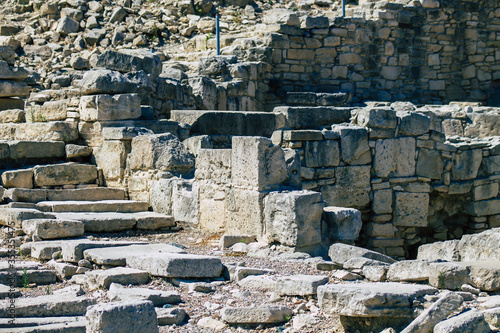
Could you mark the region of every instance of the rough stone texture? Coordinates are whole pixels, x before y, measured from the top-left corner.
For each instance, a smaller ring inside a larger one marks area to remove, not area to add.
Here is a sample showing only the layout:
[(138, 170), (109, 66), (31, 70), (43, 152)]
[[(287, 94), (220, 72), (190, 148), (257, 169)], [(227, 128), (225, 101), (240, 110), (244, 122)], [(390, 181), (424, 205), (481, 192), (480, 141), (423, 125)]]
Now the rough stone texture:
[(324, 204), (319, 193), (308, 191), (292, 191), (288, 192), (271, 192), (264, 200), (264, 214), (266, 229), (266, 235), (269, 243), (275, 241), (287, 246), (300, 247), (312, 246), (321, 242), (321, 220)]
[(36, 158), (40, 158), (61, 157), (65, 156), (64, 146), (65, 146), (64, 142), (51, 142), (29, 141), (12, 141), (8, 142), (9, 146), (10, 156), (11, 159)]
[(158, 329), (156, 313), (152, 302), (148, 301), (127, 301), (123, 302), (119, 302), (103, 303), (89, 307), (86, 313), (87, 326), (85, 331), (91, 333), (119, 332), (142, 333), (157, 333)]
[(292, 275), (278, 278), (276, 290), (278, 294), (283, 295), (291, 296), (295, 296), (316, 295), (318, 286), (323, 285), (327, 283), (329, 279), (327, 276), (303, 275)]
[[(75, 297), (72, 295), (47, 295), (35, 297), (16, 299), (16, 317), (40, 317), (63, 316), (74, 316), (83, 315), (86, 311), (88, 306), (93, 304), (97, 301), (89, 297)], [(8, 300), (6, 301), (0, 301), (0, 317), (8, 317)]]
[(423, 114), (411, 112), (397, 112), (397, 116), (400, 122), (399, 125), (399, 135), (404, 136), (416, 136), (424, 134), (428, 132), (430, 128), (431, 124), (431, 118)]
[(42, 166), (36, 166), (33, 168), (35, 185), (40, 186), (54, 186), (59, 185), (80, 184), (93, 183), (97, 178), (97, 170), (94, 165), (90, 165), (74, 163), (61, 163), (63, 164), (58, 164)]
[(332, 206), (323, 208), (323, 220), (326, 224), (328, 228), (327, 231), (327, 236), (330, 241), (340, 241), (351, 242), (357, 240), (362, 226), (361, 213), (360, 211), (352, 208), (330, 207)]
[(322, 141), (309, 141), (306, 143), (305, 154), (306, 167), (327, 167), (338, 166), (340, 161), (340, 152), (338, 143), (334, 141), (330, 140), (326, 140)]
[(238, 308), (234, 307), (227, 307), (222, 309), (222, 320), (230, 324), (274, 324), (286, 322), (293, 316), (293, 311), (287, 307), (267, 306), (262, 306), (258, 307), (242, 307)]
[(54, 215), (49, 213), (45, 213), (35, 209), (23, 208), (0, 208), (0, 224), (7, 226), (18, 228), (22, 228), (22, 221), (29, 219), (37, 219), (54, 218)]
[(29, 86), (25, 83), (24, 82), (6, 81), (0, 81), (0, 97), (13, 97), (17, 96), (22, 97), (29, 95), (30, 90)]
[(187, 314), (186, 313), (184, 309), (178, 308), (169, 308), (165, 309), (161, 308), (155, 308), (156, 314), (157, 314), (158, 324), (159, 326), (170, 325), (181, 325), (182, 323), (185, 319)]
[(413, 312), (412, 305), (412, 301), (427, 294), (433, 294), (437, 292), (437, 289), (429, 286), (413, 285), (391, 282), (386, 283), (354, 283), (327, 285), (318, 287), (318, 300), (320, 308), (326, 313), (345, 316), (362, 317), (380, 317), (384, 316), (401, 317), (411, 317)]
[(145, 270), (155, 276), (188, 278), (214, 278), (219, 277), (222, 271), (222, 264), (218, 257), (184, 254), (164, 253), (159, 254), (145, 254), (127, 257), (127, 265), (133, 268)]
[(366, 108), (359, 111), (357, 115), (357, 123), (362, 126), (366, 127), (382, 129), (394, 129), (397, 124), (397, 119), (395, 110), (380, 108)]
[(107, 70), (97, 70), (93, 71), (86, 71), (80, 83), (81, 89), (83, 95), (108, 94), (117, 94), (130, 93), (135, 91), (136, 87), (134, 83), (130, 81), (124, 76), (118, 72)]
[(271, 140), (261, 137), (232, 137), (232, 162), (231, 177), (233, 185), (254, 187), (259, 190), (263, 189), (267, 186), (279, 184), (285, 181), (287, 177), (287, 169), (284, 157), (284, 152), (280, 147), (273, 145)]
[(132, 170), (145, 170), (154, 169), (162, 171), (185, 172), (192, 168), (194, 164), (194, 160), (192, 156), (189, 152), (175, 136), (169, 133), (164, 134), (138, 136), (132, 139), (132, 150), (129, 156), (128, 163), (128, 167)]
[(361, 209), (368, 205), (370, 201), (369, 194), (371, 189), (370, 184), (370, 166), (347, 166), (343, 167), (339, 167), (335, 169), (336, 175), (336, 185), (326, 185), (321, 187), (321, 193), (327, 205), (327, 206), (350, 207)]
[(124, 267), (117, 267), (113, 268), (104, 270), (94, 270), (86, 272), (85, 274), (87, 278), (87, 284), (89, 289), (92, 290), (103, 288), (107, 290), (112, 283), (116, 283), (120, 284), (127, 285), (147, 284), (149, 280), (149, 276), (148, 272), (136, 269)]
[(420, 260), (404, 260), (391, 264), (387, 273), (387, 279), (390, 281), (406, 281), (410, 282), (425, 281), (429, 279), (429, 262)]
[(341, 157), (344, 162), (353, 165), (367, 164), (371, 162), (371, 155), (368, 143), (368, 132), (366, 128), (355, 126), (333, 125), (332, 130), (340, 133), (341, 153)]
[(458, 309), (463, 302), (463, 298), (455, 293), (449, 291), (445, 291), (440, 296), (438, 300), (425, 310), (406, 327), (401, 333), (420, 333), (431, 332), (434, 328), (435, 325), (444, 320), (452, 313)]
[(316, 128), (320, 126), (328, 126), (339, 123), (348, 122), (351, 115), (350, 112), (350, 108), (315, 107), (295, 107), (282, 106), (274, 108), (273, 113), (280, 114), (284, 116), (283, 124), (279, 128), (305, 129)]
[(79, 221), (68, 220), (52, 219), (29, 219), (22, 222), (23, 231), (29, 236), (33, 236), (34, 235), (43, 239), (54, 239), (79, 237), (84, 234), (84, 224)]
[(459, 150), (460, 154), (453, 154), (453, 162), (451, 172), (451, 180), (465, 180), (472, 179), (476, 178), (482, 159), (482, 150), (478, 149), (469, 149), (471, 150), (460, 151)]
[(396, 177), (404, 177), (413, 176), (415, 173), (415, 139), (408, 137), (402, 138), (381, 140), (377, 140), (376, 144), (374, 160), (374, 168), (375, 172), (378, 177), (385, 177), (389, 176)]
[(346, 244), (340, 243), (336, 243), (331, 245), (329, 249), (328, 254), (332, 261), (337, 264), (342, 265), (348, 260), (355, 257), (360, 257), (377, 260), (391, 264), (396, 261), (390, 257), (377, 252), (362, 248)]
[(6, 171), (2, 173), (1, 177), (3, 186), (7, 188), (22, 188), (29, 189), (33, 188), (33, 171), (30, 169), (26, 170), (18, 170)]
[(121, 120), (130, 119), (138, 119), (141, 115), (141, 109), (140, 104), (141, 102), (140, 95), (136, 94), (120, 94), (112, 95), (103, 94), (99, 95), (81, 96), (79, 111), (81, 120), (90, 122), (95, 121)]
[(468, 267), (460, 263), (448, 262), (442, 262), (440, 263), (431, 263), (429, 266), (429, 284), (439, 288), (456, 290), (460, 288), (464, 283), (470, 283), (469, 271)]
[(99, 56), (95, 67), (101, 67), (122, 72), (141, 71), (141, 70), (156, 77), (162, 72), (162, 63), (159, 57), (155, 54), (144, 49), (124, 49), (117, 51), (107, 50)]
[(456, 333), (463, 332), (486, 333), (491, 332), (490, 328), (484, 318), (484, 315), (480, 311), (476, 310), (471, 310), (454, 317), (453, 317), (441, 322), (434, 326), (434, 333)]
[(233, 189), (228, 192), (226, 204), (227, 212), (226, 211), (225, 233), (231, 235), (247, 234), (251, 235), (255, 235), (259, 238), (261, 238), (264, 231), (264, 212), (264, 199), (265, 193), (254, 190), (237, 189)]
[(396, 192), (393, 224), (396, 226), (417, 227), (426, 227), (428, 223), (427, 219), (429, 206), (429, 195), (426, 193), (414, 193)]
[(29, 74), (29, 72), (25, 69), (21, 67), (11, 67), (6, 61), (2, 60), (0, 60), (0, 79), (3, 80), (8, 80), (21, 81), (27, 78)]
[(82, 222), (84, 225), (84, 230), (87, 232), (115, 232), (125, 230), (129, 230), (136, 226), (137, 221), (133, 213), (124, 213), (96, 212), (98, 213), (90, 212), (78, 212), (74, 213), (70, 212), (64, 212), (60, 213), (56, 213), (57, 219), (63, 219), (76, 220)]
[(172, 291), (168, 291), (154, 290), (146, 288), (126, 288), (119, 284), (115, 283), (111, 283), (108, 293), (108, 297), (110, 301), (144, 300), (151, 301), (155, 307), (161, 307), (166, 304), (177, 304), (182, 300), (178, 292)]
[(421, 148), (419, 151), (418, 158), (416, 164), (416, 173), (418, 176), (427, 177), (433, 179), (441, 179), (443, 171), (443, 161), (441, 157), (441, 154), (437, 151)]
[(97, 248), (101, 248), (121, 246), (125, 246), (137, 244), (141, 244), (142, 242), (111, 241), (94, 241), (86, 239), (80, 239), (76, 240), (70, 240), (61, 242), (62, 254), (64, 261), (69, 262), (77, 262), (84, 258), (83, 252), (88, 249)]

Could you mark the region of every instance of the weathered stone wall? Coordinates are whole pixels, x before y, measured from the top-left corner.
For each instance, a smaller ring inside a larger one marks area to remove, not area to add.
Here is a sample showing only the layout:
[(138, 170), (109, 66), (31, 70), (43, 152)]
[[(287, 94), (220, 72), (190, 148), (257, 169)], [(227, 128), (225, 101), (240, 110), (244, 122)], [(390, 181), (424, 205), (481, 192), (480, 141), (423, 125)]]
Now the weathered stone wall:
[[(386, 101), (407, 100), (419, 103), (436, 103), (457, 100), (472, 100), (486, 102), (492, 80), (500, 79), (500, 54), (498, 50), (500, 35), (500, 9), (496, 1), (423, 1), (422, 5), (408, 6), (392, 3), (370, 4), (377, 7), (363, 11), (363, 17), (299, 17), (293, 13), (271, 12), (267, 16), (268, 44), (272, 49), (272, 77), (270, 85), (278, 97), (284, 97), (286, 92), (314, 91), (346, 91), (351, 93), (353, 102), (372, 100)], [(269, 103), (273, 105), (283, 101), (270, 99)]]

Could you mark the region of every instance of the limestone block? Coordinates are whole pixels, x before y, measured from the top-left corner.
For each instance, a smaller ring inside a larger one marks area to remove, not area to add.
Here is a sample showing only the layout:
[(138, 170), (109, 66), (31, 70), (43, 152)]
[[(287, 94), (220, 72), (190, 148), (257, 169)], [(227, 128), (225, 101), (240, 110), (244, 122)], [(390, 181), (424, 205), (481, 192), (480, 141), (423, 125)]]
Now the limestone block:
[(286, 322), (290, 318), (293, 316), (293, 311), (286, 307), (268, 306), (262, 305), (264, 306), (252, 307), (226, 307), (222, 309), (222, 320), (230, 324), (274, 324)]
[(413, 312), (412, 306), (412, 302), (418, 298), (427, 294), (433, 294), (437, 292), (437, 289), (429, 286), (414, 285), (392, 282), (386, 283), (360, 283), (332, 284), (318, 287), (318, 296), (319, 306), (325, 313), (356, 317), (380, 317), (384, 316), (401, 317), (411, 317)]
[[(48, 144), (56, 144), (55, 141), (61, 141), (61, 143), (66, 142), (77, 141), (79, 137), (78, 128), (78, 124), (75, 122), (59, 121), (51, 121), (49, 122), (39, 122), (14, 124), (10, 123), (4, 124), (0, 124), (0, 132), (5, 139), (14, 140), (32, 141), (47, 144), (46, 141), (52, 141)], [(32, 152), (32, 154), (36, 154), (36, 152)]]
[(288, 276), (281, 277), (277, 279), (277, 285), (276, 290), (279, 295), (297, 296), (316, 295), (318, 286), (323, 285), (327, 283), (329, 279), (327, 276), (305, 275), (294, 275)]
[(462, 297), (453, 292), (445, 291), (440, 296), (438, 300), (425, 310), (406, 327), (401, 333), (429, 332), (433, 330), (436, 324), (444, 320), (461, 306), (464, 301)]
[(178, 292), (172, 291), (153, 290), (148, 288), (126, 288), (121, 285), (116, 283), (112, 283), (109, 288), (108, 297), (111, 301), (143, 300), (151, 301), (155, 307), (161, 307), (166, 304), (175, 304), (180, 302), (182, 300)]
[(280, 147), (273, 145), (271, 140), (263, 137), (232, 137), (232, 168), (231, 173), (232, 183), (236, 185), (253, 187), (261, 190), (268, 186), (280, 184), (287, 179), (287, 168), (284, 157), (284, 152)]
[(80, 103), (80, 119), (84, 121), (99, 121), (112, 120), (135, 119), (139, 118), (141, 116), (140, 99), (140, 95), (136, 94), (119, 94), (115, 95), (96, 95), (82, 96)]
[[(86, 239), (76, 239), (74, 240), (67, 240), (60, 242), (60, 248), (62, 252), (63, 260), (67, 262), (77, 262), (84, 258), (83, 252), (88, 249), (112, 247), (125, 246), (137, 244), (141, 244), (141, 242), (114, 241), (93, 241)], [(44, 242), (47, 243), (54, 243), (52, 242)], [(41, 242), (35, 242), (36, 244)]]
[(184, 140), (183, 143), (190, 152), (196, 157), (198, 157), (199, 152), (203, 149), (213, 149), (213, 144), (210, 136), (208, 135), (198, 135), (196, 136), (192, 136)]
[[(95, 304), (96, 300), (90, 297), (76, 297), (73, 295), (58, 295), (54, 294), (27, 298), (22, 298), (16, 299), (16, 317), (46, 317), (69, 316), (80, 316), (84, 314), (88, 306)], [(0, 317), (5, 318), (9, 317), (8, 310), (8, 304), (9, 300), (3, 300), (1, 304)]]
[(491, 292), (495, 291), (500, 290), (500, 265), (499, 261), (495, 260), (484, 260), (486, 261), (463, 262), (461, 263), (469, 269), (469, 274), (470, 284), (479, 289), (485, 291)]
[(53, 214), (42, 212), (38, 210), (34, 209), (26, 208), (0, 208), (0, 224), (6, 226), (18, 228), (22, 228), (22, 221), (29, 219), (49, 218), (54, 218)]
[(33, 168), (34, 176), (34, 181), (37, 186), (52, 186), (72, 184), (81, 184), (94, 183), (97, 178), (97, 170), (94, 165), (90, 165), (74, 163), (63, 163), (59, 164), (40, 166), (36, 166)]
[(331, 140), (325, 140), (321, 141), (307, 141), (305, 149), (305, 162), (307, 167), (327, 167), (338, 166), (340, 161), (340, 155), (339, 146), (338, 142)]
[(0, 98), (0, 111), (12, 109), (17, 109), (24, 110), (25, 108), (25, 102), (23, 99), (15, 98)]
[(30, 87), (25, 83), (24, 82), (6, 81), (0, 81), (0, 97), (23, 97), (29, 95), (30, 91)]
[(150, 135), (155, 133), (151, 130), (143, 127), (103, 127), (102, 130), (102, 137), (106, 140), (110, 140), (131, 141), (135, 137), (141, 135)]
[(403, 260), (391, 264), (387, 273), (387, 280), (392, 281), (403, 282), (401, 281), (412, 282), (425, 281), (429, 279), (429, 262), (424, 260)]
[(154, 212), (165, 214), (172, 214), (172, 187), (174, 179), (159, 179), (157, 180), (152, 180), (150, 184), (150, 204)]
[(118, 94), (131, 93), (136, 90), (136, 85), (119, 72), (108, 70), (94, 70), (90, 71), (86, 71), (80, 83), (81, 89), (83, 95), (108, 94)]
[(115, 140), (107, 140), (102, 143), (102, 145), (94, 149), (94, 156), (96, 165), (102, 170), (105, 180), (109, 181), (122, 179), (125, 173), (127, 153), (127, 149), (125, 144), (121, 141)]
[(159, 76), (162, 70), (162, 63), (158, 55), (145, 49), (122, 49), (118, 51), (107, 50), (100, 55), (99, 56), (95, 67), (103, 67), (111, 70), (115, 70), (121, 72), (143, 71), (155, 77)]
[(0, 60), (0, 80), (6, 80), (21, 81), (25, 79), (29, 76), (29, 72), (25, 69), (21, 67), (11, 67), (6, 61), (2, 60)]
[(275, 8), (265, 12), (265, 16), (263, 18), (263, 22), (267, 24), (277, 24), (275, 23), (283, 24), (291, 26), (296, 26), (296, 27), (300, 26), (300, 21), (298, 15), (292, 11), (282, 8)]
[(66, 16), (63, 16), (59, 21), (56, 28), (56, 32), (57, 32), (64, 36), (73, 33), (77, 32), (79, 28), (79, 23)]
[(395, 196), (393, 224), (396, 226), (417, 227), (425, 227), (429, 224), (427, 220), (429, 208), (429, 193), (414, 193), (396, 192)]
[(69, 159), (75, 159), (87, 157), (91, 155), (93, 151), (91, 147), (72, 144), (67, 144), (65, 147), (66, 157)]
[(231, 182), (231, 159), (232, 153), (230, 149), (200, 149), (196, 161), (196, 166), (195, 177), (199, 180), (206, 180), (218, 184), (227, 184)]
[(194, 160), (191, 154), (173, 134), (165, 133), (166, 134), (146, 135), (138, 136), (132, 139), (132, 149), (128, 159), (128, 168), (132, 170), (147, 170), (154, 169), (162, 171), (180, 172), (181, 173), (186, 172), (192, 168), (194, 164)]
[(12, 110), (8, 110), (0, 111), (0, 123), (20, 123), (25, 122), (25, 110), (13, 109)]
[(8, 144), (9, 144), (10, 158), (13, 159), (38, 158), (65, 157), (64, 145), (65, 146), (64, 142), (60, 141), (56, 142), (32, 141), (9, 141)]
[(174, 219), (177, 221), (194, 224), (198, 224), (199, 184), (194, 180), (186, 180), (180, 179), (172, 184), (172, 207)]
[[(35, 121), (44, 121), (65, 120), (67, 117), (67, 111), (69, 100), (64, 98), (63, 100), (53, 101), (49, 101), (45, 102), (39, 109), (35, 109), (33, 113), (33, 117)], [(29, 116), (31, 117), (31, 113)]]
[(101, 288), (108, 289), (111, 283), (116, 283), (124, 285), (134, 285), (147, 284), (149, 280), (149, 276), (148, 272), (141, 270), (125, 267), (117, 267), (104, 270), (94, 270), (86, 272), (85, 275), (87, 279), (86, 283), (90, 290), (101, 289)]
[(483, 158), (483, 165), (484, 169), (487, 174), (499, 174), (500, 172), (500, 155), (495, 155), (497, 156), (491, 156)]
[(418, 155), (416, 166), (416, 173), (418, 176), (427, 177), (433, 179), (441, 179), (443, 171), (443, 161), (439, 152), (440, 151), (431, 150), (423, 148), (420, 148)]
[(79, 221), (55, 219), (29, 219), (23, 221), (22, 224), (23, 231), (29, 236), (35, 235), (42, 239), (54, 239), (78, 237), (83, 236), (84, 232), (84, 224)]
[(29, 189), (33, 188), (33, 170), (28, 169), (26, 170), (18, 170), (6, 171), (2, 173), (1, 177), (3, 186), (7, 188), (22, 188)]
[(469, 270), (467, 266), (460, 263), (450, 262), (438, 262), (429, 264), (429, 284), (438, 288), (456, 290), (460, 288), (464, 284), (470, 283), (469, 274)]
[(392, 212), (392, 207), (393, 199), (392, 190), (390, 189), (382, 189), (384, 190), (380, 190), (374, 191), (373, 195), (372, 210), (375, 214), (391, 214)]
[(493, 199), (491, 200), (480, 201), (472, 202), (468, 203), (467, 209), (467, 213), (474, 216), (481, 216), (496, 215), (500, 214), (500, 199)]
[(86, 314), (86, 332), (91, 333), (106, 333), (119, 332), (142, 333), (159, 333), (156, 313), (152, 302), (148, 301), (126, 301), (124, 302), (117, 302), (103, 303), (89, 307)]
[(320, 126), (330, 126), (333, 124), (337, 124), (345, 122), (348, 122), (351, 116), (351, 108), (333, 107), (296, 107), (284, 106), (274, 108), (273, 113), (283, 115), (283, 123), (281, 126), (277, 126), (278, 129), (285, 127), (293, 129), (306, 129), (317, 128)]
[(189, 278), (214, 278), (219, 277), (222, 272), (222, 264), (220, 258), (211, 256), (194, 255), (190, 254), (164, 253), (150, 253), (146, 254), (132, 255), (127, 258), (127, 265), (132, 268), (144, 270), (155, 276)]
[(242, 234), (255, 235), (259, 238), (262, 237), (264, 229), (264, 216), (263, 212), (264, 208), (264, 199), (265, 193), (253, 190), (249, 190), (234, 188), (229, 190), (226, 196), (226, 211), (225, 233), (231, 235), (240, 235)]
[(335, 125), (332, 126), (332, 130), (339, 133), (341, 141), (341, 156), (343, 161), (351, 165), (369, 164), (371, 161), (371, 156), (370, 149), (368, 145), (368, 133), (366, 128), (354, 126)]
[(422, 6), (425, 8), (439, 8), (440, 6), (440, 1), (436, 0), (422, 0)]
[(485, 320), (484, 316), (482, 312), (476, 309), (472, 309), (457, 316), (452, 317), (439, 323), (434, 326), (433, 333), (453, 333), (466, 332), (485, 333), (492, 332), (488, 324)]
[(472, 179), (476, 178), (478, 171), (482, 161), (482, 149), (472, 149), (468, 150), (460, 151), (453, 154), (453, 161), (451, 173), (451, 180), (465, 180)]
[(362, 208), (369, 204), (370, 200), (369, 194), (371, 190), (370, 181), (371, 166), (346, 166), (335, 168), (336, 180), (336, 185), (326, 185), (321, 187), (321, 193), (325, 201), (328, 206), (350, 207), (357, 208)]
[(325, 221), (327, 226), (326, 235), (330, 241), (341, 241), (352, 242), (358, 239), (359, 233), (362, 227), (361, 212), (358, 210), (350, 208), (337, 207), (333, 207), (325, 207), (323, 211), (323, 220)]
[(381, 139), (377, 140), (375, 150), (374, 167), (376, 175), (383, 178), (388, 176), (397, 177), (407, 177), (415, 175), (415, 153), (416, 143), (414, 138), (408, 137), (402, 137), (404, 138), (388, 139), (383, 140)]
[[(500, 243), (500, 229), (489, 229), (477, 234), (464, 235), (457, 245), (456, 248), (460, 256), (460, 260), (467, 261), (489, 260), (491, 259), (500, 260), (500, 248), (496, 245)], [(497, 208), (499, 203), (497, 200), (496, 204)]]
[(52, 255), (57, 252), (61, 252), (61, 241), (38, 241), (30, 244), (31, 250), (30, 255), (32, 258), (39, 259), (47, 260), (52, 259)]
[(459, 119), (444, 119), (441, 124), (443, 131), (444, 134), (448, 136), (458, 135), (460, 136), (464, 136), (464, 130), (462, 125), (462, 121)]
[(324, 204), (319, 193), (311, 191), (286, 191), (284, 192), (271, 192), (264, 200), (264, 213), (266, 229), (266, 235), (269, 243), (275, 241), (287, 246), (300, 247), (312, 246), (321, 242), (321, 218), (323, 211)]
[(330, 246), (328, 254), (332, 261), (338, 265), (342, 265), (350, 259), (357, 257), (361, 257), (380, 261), (385, 262), (391, 264), (395, 262), (395, 260), (383, 254), (363, 248), (341, 243), (335, 243)]
[(421, 245), (418, 249), (417, 259), (424, 260), (438, 260), (440, 259), (449, 261), (458, 260), (460, 259), (460, 254), (457, 247), (458, 247), (459, 240), (449, 240), (451, 241), (437, 242), (433, 242), (435, 243)]
[(226, 195), (224, 189), (212, 184), (200, 184), (199, 203), (199, 218), (200, 228), (205, 231), (214, 232), (219, 232), (224, 231), (226, 216)]
[(357, 122), (360, 126), (379, 129), (395, 129), (397, 124), (397, 118), (396, 113), (393, 109), (379, 108), (364, 108), (358, 111), (357, 118)]
[(430, 128), (431, 122), (431, 118), (421, 113), (409, 112), (397, 112), (397, 116), (400, 120), (399, 129), (399, 135), (404, 136), (416, 136), (424, 134), (428, 132)]
[(498, 195), (499, 191), (499, 184), (497, 183), (489, 183), (491, 184), (487, 184), (474, 187), (472, 193), (474, 202), (475, 201), (486, 200), (494, 198)]

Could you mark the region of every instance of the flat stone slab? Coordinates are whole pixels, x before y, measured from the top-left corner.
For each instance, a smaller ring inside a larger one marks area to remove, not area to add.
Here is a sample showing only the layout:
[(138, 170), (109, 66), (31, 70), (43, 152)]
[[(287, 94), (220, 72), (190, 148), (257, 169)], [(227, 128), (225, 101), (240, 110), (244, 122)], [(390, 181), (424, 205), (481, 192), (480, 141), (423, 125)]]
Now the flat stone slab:
[(140, 254), (127, 257), (127, 265), (133, 268), (144, 270), (155, 276), (188, 278), (215, 278), (220, 276), (222, 272), (222, 264), (220, 258), (211, 256), (207, 256), (188, 254), (166, 253), (152, 253), (148, 254)]
[(125, 266), (126, 264), (127, 257), (135, 255), (150, 253), (185, 253), (185, 251), (176, 246), (165, 244), (144, 244), (142, 245), (134, 245), (103, 248), (88, 249), (83, 252), (84, 258), (99, 265), (118, 266)]
[(329, 277), (327, 276), (303, 275), (294, 275), (290, 276), (281, 277), (277, 279), (277, 285), (276, 290), (278, 294), (282, 295), (293, 296), (316, 295), (318, 286), (328, 283)]
[(36, 166), (33, 168), (34, 176), (34, 181), (37, 186), (48, 186), (71, 185), (95, 183), (97, 176), (97, 169), (95, 165), (82, 164), (76, 163), (63, 163), (59, 164)]
[(29, 219), (45, 219), (56, 218), (53, 214), (39, 211), (39, 210), (27, 208), (0, 208), (0, 224), (16, 228), (22, 228), (22, 221)]
[(65, 157), (65, 143), (62, 141), (44, 141), (16, 140), (14, 141), (8, 141), (10, 154), (10, 159), (41, 159), (50, 158)]
[[(86, 327), (86, 323), (85, 318), (80, 319), (80, 320), (64, 322), (48, 324), (38, 325), (40, 326), (22, 327), (4, 329), (0, 328), (0, 332), (11, 333), (85, 333)], [(16, 318), (16, 322), (17, 322), (19, 318)]]
[[(11, 298), (16, 298), (21, 296), (21, 294), (19, 290), (14, 288), (12, 290), (10, 286), (11, 285), (0, 284), (0, 299)], [(1, 328), (1, 324), (0, 326)]]
[[(66, 316), (79, 316), (85, 314), (88, 306), (93, 304), (97, 301), (89, 297), (75, 297), (71, 295), (47, 295), (29, 298), (20, 298), (16, 299), (16, 317), (43, 317)], [(4, 318), (9, 317), (8, 309), (9, 301), (0, 301), (0, 318)]]
[(42, 269), (37, 269), (33, 270), (18, 270), (14, 272), (10, 271), (4, 271), (0, 272), (0, 283), (7, 285), (15, 285), (15, 287), (22, 287), (26, 284), (34, 283), (38, 285), (45, 285), (55, 283), (57, 279), (56, 272), (52, 270)]
[(38, 317), (17, 318), (13, 323), (9, 323), (10, 318), (0, 318), (0, 329), (8, 329), (6, 328), (15, 329), (15, 327), (21, 328), (34, 327), (45, 325), (75, 322), (79, 321), (85, 324), (85, 318), (82, 316), (69, 316), (65, 317), (42, 317), (44, 318)]
[(102, 200), (100, 201), (46, 201), (40, 202), (36, 205), (40, 210), (52, 212), (121, 212), (126, 213), (147, 211), (149, 207), (148, 203), (144, 201), (122, 200)]
[(159, 326), (170, 325), (180, 325), (184, 320), (186, 316), (186, 313), (184, 309), (178, 308), (170, 308), (166, 309), (162, 308), (155, 308)]
[(27, 84), (23, 82), (5, 81), (0, 81), (0, 97), (24, 97), (30, 94), (30, 88)]
[(103, 303), (89, 307), (86, 314), (87, 324), (87, 332), (117, 332), (140, 333), (158, 333), (157, 318), (153, 304), (149, 301), (136, 301), (117, 302)]
[(30, 219), (22, 222), (23, 231), (29, 236), (33, 236), (34, 235), (42, 239), (49, 239), (72, 238), (84, 236), (84, 225), (81, 221), (54, 219)]
[(227, 307), (222, 310), (222, 320), (229, 324), (277, 324), (287, 322), (293, 315), (292, 309), (281, 306), (261, 306), (257, 307)]
[(361, 317), (380, 317), (384, 316), (403, 317), (411, 316), (413, 312), (412, 305), (412, 301), (427, 294), (433, 294), (437, 292), (436, 288), (428, 286), (407, 284), (392, 282), (386, 283), (363, 283), (331, 284), (318, 287), (318, 299), (320, 308), (326, 313), (344, 316)]
[(89, 188), (73, 189), (51, 189), (47, 190), (47, 200), (54, 201), (70, 200), (77, 201), (117, 200), (124, 200), (126, 194), (125, 190), (116, 188), (100, 187)]
[(121, 285), (116, 283), (112, 283), (109, 288), (107, 296), (110, 301), (142, 300), (147, 300), (152, 302), (155, 307), (161, 307), (166, 304), (176, 304), (181, 301), (181, 297), (179, 293), (174, 291), (170, 291), (154, 290), (146, 288), (126, 288)]
[(277, 286), (277, 282), (275, 278), (266, 275), (260, 276), (256, 276), (252, 275), (238, 281), (238, 285), (243, 288), (248, 289), (256, 289), (264, 291), (272, 291), (276, 290)]
[(130, 284), (134, 285), (141, 284), (146, 284), (149, 280), (149, 276), (148, 272), (141, 270), (125, 267), (118, 267), (104, 270), (97, 270), (89, 271), (85, 273), (87, 280), (88, 287), (92, 290), (102, 288), (108, 289), (111, 283), (115, 283), (127, 285)]
[(146, 211), (144, 212), (132, 213), (136, 220), (136, 229), (145, 230), (155, 230), (175, 226), (176, 224), (175, 220), (173, 216), (158, 213), (154, 212)]
[(84, 230), (87, 232), (114, 232), (133, 229), (137, 223), (135, 216), (130, 213), (123, 213), (101, 212), (96, 213), (94, 212), (66, 212), (62, 213), (54, 213), (57, 218), (62, 219), (76, 220), (82, 222), (84, 225)]
[(331, 259), (335, 264), (342, 265), (351, 258), (360, 257), (376, 260), (384, 262), (391, 264), (397, 261), (392, 258), (381, 253), (358, 247), (341, 243), (336, 243), (330, 246), (328, 254)]
[(143, 242), (113, 241), (94, 241), (86, 239), (79, 239), (75, 240), (69, 240), (61, 242), (61, 247), (63, 260), (70, 262), (77, 262), (84, 258), (83, 252), (88, 249), (99, 248), (103, 248), (121, 246), (125, 246), (137, 244), (146, 244)]
[(52, 259), (52, 254), (56, 252), (61, 251), (62, 247), (62, 241), (41, 241), (39, 242), (32, 242), (28, 244), (30, 244), (31, 252), (30, 257), (37, 259), (46, 259), (44, 260)]
[(288, 106), (282, 106), (280, 107), (275, 107), (273, 113), (284, 117), (282, 126), (280, 128), (284, 127), (294, 129), (314, 129), (323, 126), (328, 126), (341, 123), (348, 122), (351, 116), (351, 110), (354, 108), (340, 107), (310, 107), (296, 106), (292, 107)]
[(394, 281), (398, 282), (403, 281), (411, 282), (424, 281), (429, 279), (429, 261), (423, 260), (404, 260), (391, 264), (387, 272), (387, 279), (390, 281)]

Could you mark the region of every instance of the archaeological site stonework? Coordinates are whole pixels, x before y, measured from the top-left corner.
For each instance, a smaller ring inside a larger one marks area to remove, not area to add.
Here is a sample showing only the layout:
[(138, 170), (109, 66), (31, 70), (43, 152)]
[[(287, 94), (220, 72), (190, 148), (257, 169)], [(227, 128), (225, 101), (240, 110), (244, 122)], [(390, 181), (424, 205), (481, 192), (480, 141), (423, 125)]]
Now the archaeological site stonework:
[(4, 0), (0, 8), (0, 332), (238, 332), (244, 329), (257, 332), (491, 332), (500, 330), (500, 25), (500, 5), (497, 0), (348, 1), (343, 16), (342, 1), (156, 0)]

